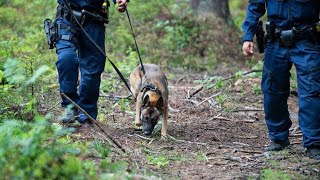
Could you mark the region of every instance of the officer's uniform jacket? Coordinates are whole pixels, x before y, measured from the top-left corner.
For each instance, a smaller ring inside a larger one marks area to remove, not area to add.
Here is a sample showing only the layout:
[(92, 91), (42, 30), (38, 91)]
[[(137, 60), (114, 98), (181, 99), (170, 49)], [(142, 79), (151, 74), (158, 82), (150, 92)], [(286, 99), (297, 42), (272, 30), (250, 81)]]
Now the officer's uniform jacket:
[(257, 24), (260, 17), (264, 15), (267, 10), (268, 20), (274, 22), (276, 26), (289, 29), (293, 27), (297, 27), (318, 22), (319, 18), (320, 0), (249, 0), (249, 2), (246, 19), (242, 27), (244, 34), (243, 38), (243, 42), (246, 41), (252, 41), (255, 33)]

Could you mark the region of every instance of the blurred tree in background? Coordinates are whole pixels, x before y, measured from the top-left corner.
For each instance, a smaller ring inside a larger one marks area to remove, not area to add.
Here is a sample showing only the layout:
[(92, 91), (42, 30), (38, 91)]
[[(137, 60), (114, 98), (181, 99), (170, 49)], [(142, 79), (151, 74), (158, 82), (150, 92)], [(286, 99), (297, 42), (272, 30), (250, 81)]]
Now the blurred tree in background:
[(230, 12), (229, 5), (229, 1), (227, 0), (190, 0), (190, 6), (197, 14), (198, 15), (202, 15), (206, 13), (211, 13), (216, 16), (222, 19), (227, 23), (231, 23), (232, 22), (232, 18)]

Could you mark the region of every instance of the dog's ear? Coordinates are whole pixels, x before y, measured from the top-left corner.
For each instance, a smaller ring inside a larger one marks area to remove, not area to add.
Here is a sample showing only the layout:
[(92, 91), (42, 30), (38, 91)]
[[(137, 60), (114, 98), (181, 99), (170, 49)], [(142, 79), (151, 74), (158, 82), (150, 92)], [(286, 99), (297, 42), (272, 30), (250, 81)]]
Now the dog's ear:
[(143, 98), (143, 104), (142, 105), (143, 107), (149, 105), (150, 101), (150, 98), (148, 94)]

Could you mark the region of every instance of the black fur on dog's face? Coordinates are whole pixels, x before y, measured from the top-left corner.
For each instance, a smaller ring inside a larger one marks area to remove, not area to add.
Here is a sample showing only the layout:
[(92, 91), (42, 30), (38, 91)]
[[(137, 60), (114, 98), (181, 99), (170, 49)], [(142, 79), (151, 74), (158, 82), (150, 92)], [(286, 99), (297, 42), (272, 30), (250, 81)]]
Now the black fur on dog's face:
[(157, 108), (153, 108), (147, 107), (141, 110), (141, 119), (143, 127), (143, 133), (146, 135), (151, 135), (152, 132), (155, 126), (158, 122), (160, 115), (160, 113), (158, 109)]

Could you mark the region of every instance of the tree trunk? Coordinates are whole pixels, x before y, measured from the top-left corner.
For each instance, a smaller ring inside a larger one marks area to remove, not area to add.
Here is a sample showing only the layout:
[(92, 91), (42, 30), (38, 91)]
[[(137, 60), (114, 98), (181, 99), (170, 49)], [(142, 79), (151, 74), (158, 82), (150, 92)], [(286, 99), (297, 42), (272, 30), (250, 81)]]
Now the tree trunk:
[(218, 17), (224, 19), (228, 24), (231, 18), (228, 0), (190, 0), (190, 6), (193, 11), (199, 16), (211, 14)]

